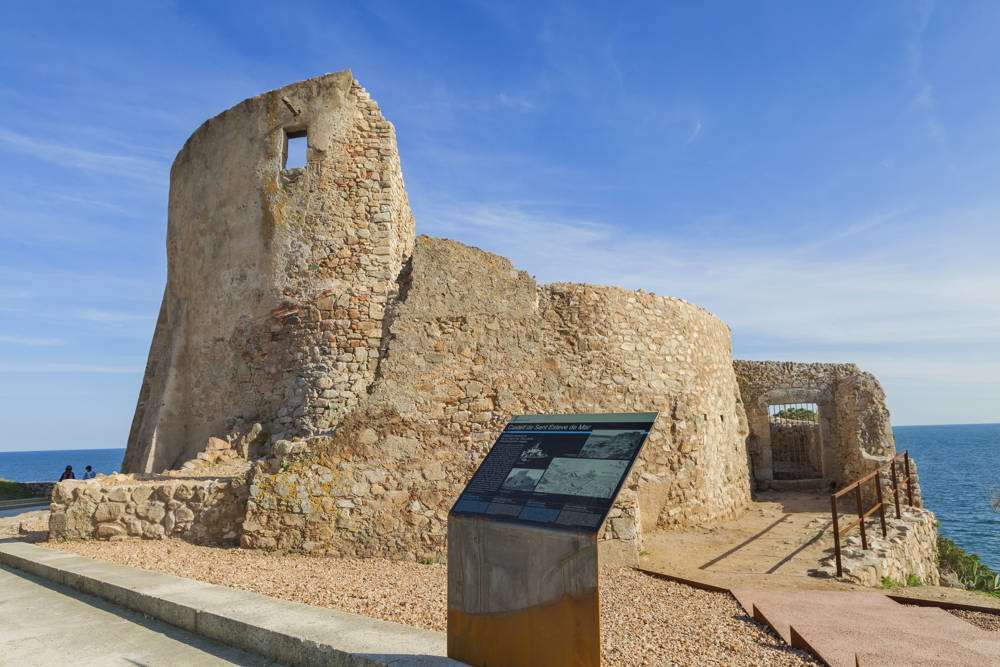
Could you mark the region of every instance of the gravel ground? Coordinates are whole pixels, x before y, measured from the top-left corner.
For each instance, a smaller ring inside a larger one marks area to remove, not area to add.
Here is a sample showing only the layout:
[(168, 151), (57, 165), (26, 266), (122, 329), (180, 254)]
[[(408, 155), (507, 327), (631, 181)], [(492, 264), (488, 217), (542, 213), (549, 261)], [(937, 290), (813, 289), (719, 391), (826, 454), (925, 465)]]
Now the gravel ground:
[(49, 510), (45, 509), (20, 514), (13, 517), (0, 517), (0, 539), (15, 537), (23, 541), (36, 542), (47, 539), (48, 522)]
[(947, 610), (952, 614), (985, 630), (992, 631), (1000, 631), (1000, 615), (981, 612), (958, 610)]
[[(133, 540), (117, 542), (72, 542), (41, 545), (130, 566), (159, 571), (282, 598), (438, 631), (446, 631), (446, 566), (374, 559), (348, 559), (278, 554), (254, 550), (199, 547), (176, 540), (153, 541)], [(820, 665), (805, 653), (789, 648), (767, 628), (751, 620), (729, 595), (708, 592), (651, 577), (627, 568), (602, 572), (601, 585), (603, 658), (606, 665)]]

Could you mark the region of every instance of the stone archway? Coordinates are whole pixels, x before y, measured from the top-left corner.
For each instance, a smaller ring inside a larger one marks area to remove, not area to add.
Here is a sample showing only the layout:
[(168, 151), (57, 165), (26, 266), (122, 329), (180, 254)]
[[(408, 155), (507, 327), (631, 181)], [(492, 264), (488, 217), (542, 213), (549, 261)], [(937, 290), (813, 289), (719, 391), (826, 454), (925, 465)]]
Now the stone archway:
[[(762, 393), (755, 403), (746, 405), (754, 449), (752, 459), (754, 463), (753, 478), (759, 485), (768, 488), (819, 486), (827, 484), (835, 478), (835, 457), (832, 422), (835, 411), (832, 399), (821, 390), (789, 387), (778, 387)], [(815, 426), (808, 428), (808, 435), (801, 433), (807, 429), (793, 419), (788, 419), (772, 428), (773, 418), (784, 411), (797, 408), (816, 411)], [(794, 441), (799, 437), (809, 440), (796, 452), (788, 451), (794, 448)]]

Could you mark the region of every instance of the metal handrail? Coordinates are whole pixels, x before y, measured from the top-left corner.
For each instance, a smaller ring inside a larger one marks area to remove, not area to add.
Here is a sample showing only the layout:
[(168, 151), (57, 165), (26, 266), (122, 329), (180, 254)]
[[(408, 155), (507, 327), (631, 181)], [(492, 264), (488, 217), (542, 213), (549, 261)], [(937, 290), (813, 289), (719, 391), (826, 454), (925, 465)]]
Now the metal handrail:
[(895, 456), (890, 463), (895, 508), (897, 519), (901, 517), (899, 494), (901, 483), (897, 475), (897, 462), (901, 460), (904, 462), (905, 478), (902, 482), (902, 488), (906, 489), (908, 504), (914, 506), (910, 459), (907, 449)]
[[(842, 577), (841, 544), (841, 536), (855, 527), (859, 527), (863, 549), (868, 551), (868, 545), (865, 520), (877, 511), (880, 515), (880, 520), (883, 537), (887, 537), (887, 529), (885, 519), (885, 503), (883, 499), (881, 480), (882, 469), (878, 469), (831, 494), (831, 506), (837, 576)], [(905, 450), (893, 457), (889, 464), (890, 468), (896, 517), (901, 519), (901, 511), (899, 493), (901, 488), (906, 490), (908, 504), (913, 507), (914, 503), (910, 459), (907, 451)], [(838, 506), (838, 499), (854, 490), (857, 505), (858, 519), (841, 529), (839, 525)], [(876, 503), (871, 507), (865, 510), (862, 499), (862, 485), (870, 480), (874, 480), (876, 495)], [(897, 464), (900, 460), (904, 464), (905, 480), (900, 480), (897, 471)]]

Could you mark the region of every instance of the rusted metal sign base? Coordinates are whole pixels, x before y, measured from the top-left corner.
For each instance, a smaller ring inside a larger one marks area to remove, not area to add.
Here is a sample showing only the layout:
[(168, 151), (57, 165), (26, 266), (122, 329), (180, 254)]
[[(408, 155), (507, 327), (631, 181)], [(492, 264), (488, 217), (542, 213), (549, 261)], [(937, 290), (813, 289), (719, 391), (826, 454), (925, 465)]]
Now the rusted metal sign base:
[(600, 611), (598, 585), (598, 554), (596, 534), (559, 531), (451, 515), (448, 528), (448, 656), (477, 667), (526, 667), (561, 666), (600, 667)]

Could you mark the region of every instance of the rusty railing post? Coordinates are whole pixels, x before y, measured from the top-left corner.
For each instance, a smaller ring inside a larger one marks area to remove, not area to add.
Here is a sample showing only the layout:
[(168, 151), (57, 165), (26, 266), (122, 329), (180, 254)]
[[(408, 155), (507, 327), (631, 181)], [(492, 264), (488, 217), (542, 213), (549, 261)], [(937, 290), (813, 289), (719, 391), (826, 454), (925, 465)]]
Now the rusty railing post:
[(868, 546), (866, 532), (864, 517), (864, 509), (862, 500), (861, 485), (859, 482), (855, 488), (856, 494), (857, 509), (859, 518), (859, 525), (862, 542), (862, 547), (864, 550), (868, 550)]
[(901, 519), (901, 513), (899, 495), (899, 485), (896, 464), (896, 458), (893, 458), (891, 462), (891, 474), (893, 489), (894, 501), (897, 519)]
[(912, 483), (910, 461), (908, 451), (904, 451), (904, 456), (907, 490), (908, 503), (911, 507), (914, 506)]
[(882, 532), (883, 534), (883, 538), (887, 538), (887, 528), (886, 524), (881, 479), (881, 471), (877, 471), (875, 477), (876, 495), (879, 508), (879, 512)]
[(842, 571), (840, 537), (838, 514), (837, 498), (836, 494), (831, 494), (832, 525), (834, 538), (834, 545), (837, 577), (842, 577)]

